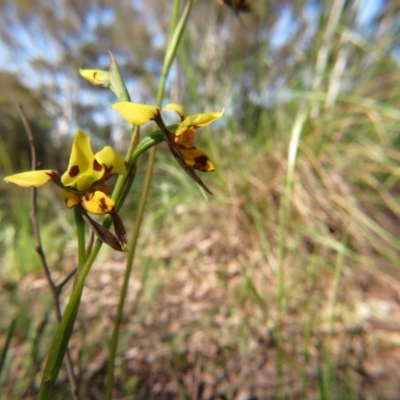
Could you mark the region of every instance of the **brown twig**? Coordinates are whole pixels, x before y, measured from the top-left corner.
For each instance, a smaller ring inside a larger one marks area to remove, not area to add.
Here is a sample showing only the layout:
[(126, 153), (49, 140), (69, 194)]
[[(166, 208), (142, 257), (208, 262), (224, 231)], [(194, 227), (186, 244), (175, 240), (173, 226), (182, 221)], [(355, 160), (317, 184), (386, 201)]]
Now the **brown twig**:
[[(35, 249), (39, 256), (45, 276), (51, 291), (55, 308), (55, 314), (57, 322), (60, 323), (62, 317), (60, 301), (59, 295), (63, 286), (69, 281), (71, 277), (75, 274), (76, 270), (73, 271), (61, 284), (57, 285), (54, 282), (49, 269), (41, 241), (39, 225), (37, 217), (37, 197), (36, 188), (33, 188), (32, 192), (32, 196), (30, 217), (33, 229), (34, 236), (36, 244)], [(23, 123), (29, 141), (31, 156), (31, 170), (37, 170), (37, 161), (35, 144), (32, 130), (25, 113), (21, 104), (17, 104), (17, 108)], [(71, 355), (69, 349), (67, 349), (66, 358), (66, 362), (67, 372), (74, 400), (80, 400), (78, 389), (78, 381), (73, 369), (73, 364)]]

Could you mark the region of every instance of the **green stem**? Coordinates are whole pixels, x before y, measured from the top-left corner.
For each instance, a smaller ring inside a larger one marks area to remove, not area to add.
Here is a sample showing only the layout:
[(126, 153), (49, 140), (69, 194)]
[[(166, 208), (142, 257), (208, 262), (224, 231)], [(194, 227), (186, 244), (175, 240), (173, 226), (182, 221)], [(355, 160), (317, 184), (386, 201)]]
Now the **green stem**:
[(121, 192), (118, 192), (118, 202), (116, 206), (116, 211), (118, 211), (125, 200), (130, 190), (132, 184), (135, 177), (137, 166), (137, 161), (140, 155), (144, 152), (148, 150), (152, 147), (164, 141), (164, 134), (160, 131), (154, 131), (148, 136), (142, 139), (135, 149), (135, 150), (131, 155), (131, 160), (129, 163), (129, 168), (127, 174), (125, 178), (122, 182), (124, 186), (121, 186)]
[[(144, 212), (148, 197), (153, 173), (156, 154), (156, 147), (153, 147), (150, 152), (145, 180), (136, 220), (133, 227), (133, 233), (132, 240), (129, 247), (129, 251), (125, 273), (120, 295), (117, 313), (110, 342), (109, 355), (109, 361), (107, 375), (107, 383), (105, 399), (112, 400), (112, 393), (114, 385), (114, 377), (115, 361), (118, 344), (119, 333), (127, 291), (129, 279), (132, 269)], [(171, 31), (172, 33), (168, 41), (168, 46), (165, 57), (157, 94), (157, 106), (161, 107), (162, 101), (164, 94), (166, 82), (171, 65), (175, 57), (177, 49), (185, 27), (193, 2), (193, 0), (190, 0), (186, 5), (181, 18), (173, 30), (179, 9), (180, 0), (175, 0)]]
[(77, 232), (78, 248), (78, 275), (80, 270), (84, 264), (86, 259), (85, 238), (85, 222), (82, 215), (79, 210), (78, 207), (74, 207), (74, 213)]
[(77, 280), (69, 301), (64, 313), (62, 320), (58, 326), (52, 346), (50, 350), (43, 375), (41, 384), (38, 395), (37, 400), (43, 400), (48, 399), (52, 388), (58, 375), (73, 329), (80, 303), (80, 301), (86, 278), (95, 260), (102, 245), (101, 241), (97, 240), (92, 251), (87, 260), (80, 269), (80, 273)]
[(147, 170), (142, 194), (138, 210), (137, 217), (134, 223), (133, 230), (133, 234), (129, 251), (122, 287), (120, 293), (120, 298), (114, 324), (112, 335), (110, 340), (109, 355), (105, 400), (112, 399), (112, 393), (114, 385), (114, 377), (115, 361), (118, 343), (119, 331), (123, 315), (123, 311), (128, 287), (129, 280), (131, 273), (138, 240), (140, 231), (141, 224), (149, 192), (153, 171), (154, 162), (150, 163), (149, 160), (149, 166)]
[[(166, 80), (172, 63), (175, 57), (179, 44), (181, 38), (192, 6), (193, 4), (193, 0), (189, 0), (191, 1), (187, 2), (181, 17), (174, 30), (170, 29), (172, 33), (168, 41), (168, 47), (166, 51), (157, 94), (157, 106), (161, 106), (162, 101), (164, 94), (166, 84)], [(175, 0), (174, 7), (174, 15), (178, 12), (179, 8), (180, 0)]]

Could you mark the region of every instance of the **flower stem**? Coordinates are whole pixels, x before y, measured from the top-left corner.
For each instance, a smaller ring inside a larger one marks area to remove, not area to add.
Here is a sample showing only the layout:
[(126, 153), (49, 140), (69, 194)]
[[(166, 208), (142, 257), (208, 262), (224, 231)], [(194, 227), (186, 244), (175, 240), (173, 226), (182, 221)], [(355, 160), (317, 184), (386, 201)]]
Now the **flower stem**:
[[(135, 255), (143, 216), (149, 193), (154, 167), (156, 152), (155, 145), (150, 152), (145, 180), (137, 215), (133, 228), (133, 233), (129, 248), (129, 252), (117, 311), (110, 343), (109, 352), (109, 361), (107, 375), (106, 391), (105, 400), (111, 400), (114, 384), (114, 377), (115, 361), (118, 344), (119, 333), (130, 275), (132, 270)], [(172, 62), (173, 61), (193, 3), (193, 0), (188, 2), (178, 23), (176, 23), (178, 16), (180, 0), (175, 0), (171, 29), (171, 34), (169, 39), (158, 89), (157, 98), (157, 106), (160, 107), (164, 96), (166, 81)]]
[(80, 270), (84, 264), (86, 259), (86, 255), (85, 234), (85, 222), (82, 215), (79, 210), (78, 207), (74, 207), (74, 214), (76, 226), (77, 233), (78, 247), (78, 271), (77, 275), (79, 275)]
[[(114, 321), (114, 325), (109, 348), (109, 359), (107, 376), (106, 391), (105, 399), (108, 400), (112, 399), (112, 393), (114, 385), (114, 374), (116, 353), (118, 344), (119, 330), (123, 316), (123, 312), (128, 286), (129, 280), (131, 273), (136, 249), (136, 245), (138, 241), (142, 219), (147, 201), (152, 176), (153, 172), (153, 168), (147, 168), (144, 186), (136, 219), (133, 226), (133, 233), (130, 246), (122, 285), (120, 293), (120, 299), (118, 304), (117, 313)], [(153, 167), (154, 163), (149, 162), (149, 166)]]
[(89, 256), (86, 262), (80, 267), (80, 271), (74, 288), (60, 324), (58, 326), (52, 346), (50, 350), (43, 375), (41, 384), (38, 395), (37, 400), (43, 400), (48, 399), (52, 388), (58, 375), (71, 336), (79, 307), (82, 294), (86, 278), (90, 270), (92, 265), (95, 260), (102, 245), (101, 241), (97, 240), (92, 251)]

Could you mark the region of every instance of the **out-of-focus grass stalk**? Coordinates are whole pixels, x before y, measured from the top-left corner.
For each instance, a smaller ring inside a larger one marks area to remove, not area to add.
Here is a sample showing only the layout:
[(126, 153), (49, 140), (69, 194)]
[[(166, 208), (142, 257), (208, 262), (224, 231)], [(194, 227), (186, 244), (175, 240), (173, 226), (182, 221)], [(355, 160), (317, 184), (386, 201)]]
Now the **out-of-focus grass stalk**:
[(312, 337), (313, 329), (315, 322), (316, 317), (315, 300), (312, 295), (314, 291), (315, 284), (317, 280), (317, 276), (318, 256), (314, 255), (311, 260), (311, 264), (309, 267), (310, 291), (309, 290), (310, 296), (307, 304), (306, 311), (306, 320), (304, 328), (303, 360), (302, 381), (302, 385), (301, 394), (300, 398), (306, 398), (309, 377), (307, 371), (308, 371), (307, 367), (310, 361), (310, 350), (309, 352)]
[[(110, 341), (108, 371), (107, 369), (106, 392), (105, 399), (111, 399), (114, 385), (114, 377), (115, 361), (118, 343), (119, 331), (122, 319), (124, 306), (130, 277), (137, 246), (143, 216), (149, 193), (154, 167), (156, 152), (156, 147), (153, 147), (150, 152), (146, 174), (140, 201), (137, 216), (132, 229), (132, 239), (129, 247), (129, 251), (117, 312), (114, 322), (113, 332)], [(166, 52), (157, 95), (157, 106), (161, 108), (162, 100), (164, 95), (167, 77), (176, 54), (184, 29), (186, 25), (193, 2), (193, 0), (187, 2), (181, 17), (177, 23), (179, 14), (180, 0), (175, 0), (173, 14), (171, 24), (170, 36), (168, 40)]]
[(278, 391), (282, 391), (283, 361), (283, 345), (281, 337), (281, 327), (286, 310), (286, 295), (284, 267), (286, 248), (286, 241), (288, 225), (290, 215), (294, 181), (297, 154), (301, 133), (306, 119), (307, 113), (305, 106), (300, 104), (291, 132), (291, 138), (289, 144), (288, 159), (285, 188), (279, 211), (279, 247), (278, 270), (278, 289), (277, 298), (278, 302), (277, 347), (277, 353), (276, 364), (278, 381), (277, 384)]
[[(329, 55), (334, 42), (333, 38), (335, 30), (338, 25), (345, 4), (345, 0), (335, 0), (332, 5), (331, 11), (325, 29), (322, 42), (323, 44), (318, 50), (314, 78), (311, 87), (313, 95), (314, 94), (319, 92), (321, 88), (321, 84), (328, 68), (330, 68), (329, 61)], [(317, 99), (313, 104), (310, 113), (312, 117), (316, 117), (319, 113), (320, 109), (320, 103)]]
[(324, 371), (322, 377), (320, 381), (320, 392), (324, 398), (329, 398), (329, 391), (330, 383), (332, 376), (332, 372), (334, 368), (334, 364), (332, 362), (332, 350), (331, 348), (333, 335), (335, 315), (335, 306), (337, 301), (344, 260), (346, 251), (346, 244), (348, 235), (345, 232), (341, 245), (341, 249), (338, 253), (335, 267), (334, 276), (333, 290), (329, 314), (329, 318), (328, 333), (326, 341), (325, 350), (325, 362)]

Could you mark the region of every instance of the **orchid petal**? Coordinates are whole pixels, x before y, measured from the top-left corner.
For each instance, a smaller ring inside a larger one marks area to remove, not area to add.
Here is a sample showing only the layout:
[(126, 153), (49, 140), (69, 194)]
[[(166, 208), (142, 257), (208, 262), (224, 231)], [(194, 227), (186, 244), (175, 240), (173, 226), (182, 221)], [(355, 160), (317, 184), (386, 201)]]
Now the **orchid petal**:
[(95, 154), (95, 158), (99, 164), (105, 167), (110, 174), (114, 174), (125, 175), (126, 171), (125, 163), (123, 157), (110, 146), (106, 146), (99, 152)]
[(186, 173), (199, 185), (206, 191), (211, 194), (213, 194), (212, 193), (197, 174), (196, 173), (193, 167), (190, 167), (186, 162), (181, 152), (183, 150), (178, 147), (179, 146), (173, 145), (170, 141), (166, 141), (174, 157), (178, 162)]
[(61, 193), (63, 198), (64, 198), (66, 205), (68, 208), (72, 208), (80, 204), (81, 202), (81, 196), (73, 192), (67, 190), (63, 190)]
[(187, 114), (183, 106), (175, 103), (170, 103), (162, 110), (165, 111), (174, 111), (178, 113), (182, 120), (186, 118), (187, 116)]
[(113, 103), (110, 107), (116, 110), (125, 120), (134, 125), (143, 125), (152, 120), (156, 117), (159, 111), (159, 108), (154, 106), (129, 102), (120, 102), (118, 103)]
[(184, 161), (188, 166), (203, 172), (211, 172), (215, 170), (215, 168), (213, 164), (210, 160), (206, 153), (199, 149), (193, 146), (189, 148), (185, 148), (184, 146), (179, 146), (179, 150), (183, 157)]
[(72, 147), (71, 154), (67, 171), (62, 176), (61, 180), (64, 185), (75, 188), (79, 191), (86, 191), (91, 187), (93, 183), (99, 180), (103, 174), (102, 166), (95, 160), (90, 144), (90, 136), (78, 130), (75, 135)]
[(32, 171), (24, 172), (5, 177), (4, 181), (8, 183), (13, 183), (19, 186), (24, 187), (40, 187), (47, 183), (48, 181), (52, 180), (56, 177), (58, 177), (57, 171), (53, 170), (39, 170), (37, 171)]
[(115, 206), (115, 202), (104, 193), (100, 191), (96, 191), (93, 193), (89, 193), (85, 194), (82, 198), (82, 204), (85, 209), (89, 212), (96, 215), (101, 215), (112, 212)]
[(186, 118), (180, 123), (178, 128), (175, 134), (178, 135), (182, 134), (185, 130), (191, 127), (197, 127), (204, 126), (208, 125), (218, 119), (222, 116), (224, 112), (224, 107), (221, 112), (214, 112), (202, 114), (198, 114), (192, 115)]
[(188, 128), (188, 129), (184, 131), (181, 135), (177, 136), (175, 134), (171, 134), (170, 136), (170, 140), (171, 140), (176, 144), (187, 148), (192, 146), (194, 140), (196, 135), (195, 129), (193, 128)]

